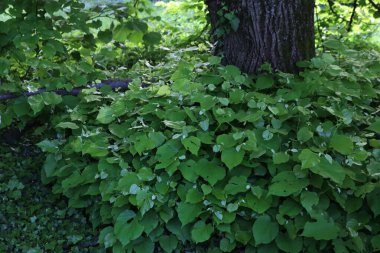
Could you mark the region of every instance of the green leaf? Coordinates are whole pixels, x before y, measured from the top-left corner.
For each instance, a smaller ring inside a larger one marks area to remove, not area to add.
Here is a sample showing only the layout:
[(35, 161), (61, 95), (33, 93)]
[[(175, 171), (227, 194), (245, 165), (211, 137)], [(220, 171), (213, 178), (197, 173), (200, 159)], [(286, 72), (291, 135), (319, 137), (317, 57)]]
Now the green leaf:
[(171, 91), (170, 90), (170, 86), (166, 85), (161, 85), (163, 86), (160, 86), (157, 92), (157, 95), (162, 96), (166, 96), (170, 95)]
[(45, 44), (42, 51), (45, 57), (48, 58), (52, 58), (56, 55), (56, 51), (57, 53), (55, 46), (50, 43), (46, 43), (48, 44)]
[(186, 122), (182, 121), (174, 121), (164, 120), (163, 122), (165, 125), (167, 127), (178, 130), (182, 130), (186, 125)]
[(380, 214), (380, 200), (379, 202), (380, 196), (380, 189), (376, 189), (367, 195), (367, 201), (370, 208), (374, 215), (374, 217), (378, 217)]
[(267, 89), (272, 87), (274, 85), (274, 81), (273, 78), (269, 76), (263, 75), (264, 76), (259, 76), (257, 79), (255, 87), (259, 90)]
[(131, 30), (138, 31), (144, 33), (148, 30), (148, 25), (143, 20), (139, 19), (133, 19), (135, 20), (131, 20), (126, 23), (127, 28)]
[(97, 35), (100, 40), (104, 43), (108, 43), (112, 41), (113, 36), (112, 31), (108, 30), (104, 30), (106, 31), (99, 31)]
[(52, 141), (45, 139), (37, 144), (37, 146), (41, 148), (43, 152), (54, 153), (59, 150), (57, 143), (57, 141)]
[(55, 156), (51, 154), (49, 154), (48, 156), (47, 154), (45, 161), (43, 165), (43, 169), (47, 178), (52, 177), (54, 174), (55, 170), (57, 166), (57, 162)]
[(115, 120), (115, 116), (112, 108), (110, 107), (104, 106), (106, 107), (101, 107), (97, 116), (96, 120), (103, 124), (108, 124)]
[(113, 36), (114, 40), (115, 40), (122, 43), (126, 41), (130, 32), (130, 31), (125, 24), (121, 24), (121, 25), (116, 26), (113, 32)]
[(232, 12), (228, 12), (223, 16), (228, 20), (229, 20), (230, 25), (231, 25), (232, 30), (236, 32), (238, 30), (240, 23), (240, 21), (238, 17)]
[(246, 192), (249, 188), (249, 186), (247, 182), (247, 177), (245, 176), (235, 176), (231, 178), (225, 188), (225, 192), (230, 195), (235, 195), (239, 193)]
[(221, 145), (224, 149), (230, 148), (236, 146), (237, 142), (233, 136), (233, 134), (222, 134), (224, 135), (219, 135), (217, 138), (217, 144)]
[(309, 169), (314, 173), (319, 175), (325, 178), (328, 178), (340, 185), (342, 185), (347, 173), (345, 169), (338, 163), (336, 161), (332, 161), (331, 163), (327, 160), (326, 159), (322, 159), (322, 161), (316, 166)]
[[(378, 235), (373, 237), (372, 237), (371, 242), (372, 248), (373, 246), (374, 251), (379, 251), (380, 249), (380, 235)], [(378, 16), (380, 17), (380, 10), (379, 13), (378, 11), (379, 15)]]
[(178, 140), (169, 140), (169, 141), (162, 145), (157, 149), (156, 156), (157, 160), (161, 162), (162, 163), (168, 164), (172, 163), (175, 159), (176, 156), (180, 149), (181, 145)]
[(99, 236), (99, 243), (103, 245), (104, 245), (105, 248), (109, 248), (113, 246), (116, 241), (116, 239), (114, 235), (114, 231), (113, 227), (109, 226), (101, 230)]
[(212, 191), (212, 187), (208, 185), (204, 184), (202, 184), (201, 187), (203, 194), (206, 195), (210, 194)]
[(302, 192), (300, 199), (302, 205), (307, 211), (311, 211), (313, 206), (317, 205), (319, 201), (319, 198), (317, 193), (313, 192), (303, 191), (305, 192)]
[(348, 155), (353, 153), (354, 147), (352, 139), (350, 137), (342, 135), (334, 135), (331, 140), (330, 143), (330, 147), (337, 151), (338, 152), (344, 155)]
[(57, 128), (71, 129), (75, 130), (73, 129), (77, 129), (79, 128), (75, 123), (71, 122), (62, 122), (56, 125)]
[(208, 58), (209, 63), (212, 65), (219, 65), (221, 62), (221, 57), (216, 56), (212, 56)]
[(140, 190), (138, 185), (132, 185), (129, 191), (131, 194), (135, 192), (132, 192), (137, 190), (136, 195), (136, 203), (141, 215), (146, 215), (144, 214), (152, 208), (153, 208), (154, 204), (154, 203), (152, 199), (153, 195), (152, 193), (145, 190)]
[(32, 109), (34, 113), (35, 114), (39, 112), (44, 108), (45, 104), (43, 98), (41, 94), (39, 94), (34, 96), (28, 97), (28, 102)]
[(222, 161), (230, 170), (242, 163), (245, 153), (243, 149), (241, 149), (238, 151), (237, 152), (236, 148), (227, 148), (229, 149), (224, 149), (222, 152), (221, 159)]
[(157, 213), (153, 210), (144, 215), (142, 220), (141, 221), (141, 225), (145, 226), (144, 227), (144, 231), (146, 234), (150, 234), (153, 230), (157, 228), (159, 222), (159, 218)]
[(379, 177), (380, 175), (380, 162), (379, 162), (372, 160), (367, 166), (367, 170), (370, 176), (373, 177)]
[(134, 172), (129, 172), (119, 179), (117, 189), (123, 192), (130, 192), (131, 186), (134, 185), (139, 185), (140, 183), (140, 181), (136, 173)]
[(185, 148), (193, 154), (197, 156), (201, 145), (201, 142), (199, 138), (192, 136), (189, 137), (185, 139), (182, 139), (181, 141)]
[[(378, 10), (374, 12), (374, 18), (377, 18), (375, 19), (380, 18), (380, 10)], [(379, 248), (380, 248), (380, 247), (379, 246)]]
[(143, 37), (144, 43), (148, 45), (152, 45), (159, 44), (161, 41), (162, 37), (160, 33), (156, 32), (148, 32), (150, 33), (146, 33)]
[(302, 209), (298, 202), (295, 201), (291, 198), (286, 198), (279, 206), (279, 214), (284, 215), (286, 215), (290, 217), (294, 217), (301, 213)]
[(368, 129), (377, 133), (380, 134), (380, 119), (378, 119), (370, 125), (367, 129)]
[(269, 141), (273, 139), (274, 135), (270, 130), (265, 130), (262, 134), (262, 136), (265, 141)]
[(200, 103), (201, 109), (205, 110), (209, 110), (215, 106), (216, 102), (216, 98), (212, 96), (208, 95), (195, 94), (192, 101)]
[(199, 243), (204, 242), (210, 239), (211, 235), (212, 234), (214, 230), (212, 225), (210, 224), (204, 224), (206, 223), (202, 220), (197, 222), (196, 222), (191, 232), (191, 236), (194, 241), (194, 242)]
[(103, 157), (107, 155), (108, 153), (108, 148), (109, 144), (107, 138), (104, 136), (97, 136), (96, 138), (92, 138), (85, 141), (84, 142), (82, 146), (82, 153), (91, 155), (93, 157)]
[(172, 235), (166, 236), (168, 235), (162, 235), (164, 236), (160, 236), (159, 243), (161, 247), (166, 253), (170, 253), (174, 251), (177, 247), (178, 243), (178, 238), (177, 240), (176, 236)]
[(155, 146), (158, 147), (160, 146), (165, 142), (166, 138), (162, 132), (150, 132), (148, 135), (149, 139), (154, 142)]
[(340, 41), (336, 39), (329, 39), (327, 40), (323, 43), (326, 47), (328, 47), (329, 48), (338, 50), (344, 48), (344, 46), (341, 41)]
[(30, 110), (30, 107), (27, 101), (27, 98), (23, 97), (16, 99), (13, 106), (12, 107), (14, 108), (12, 108), (15, 113), (18, 117), (21, 117), (28, 114)]
[(198, 217), (202, 210), (202, 206), (201, 205), (191, 204), (183, 202), (180, 202), (177, 207), (178, 218), (179, 218), (183, 226), (192, 222)]
[(42, 93), (42, 95), (45, 105), (56, 105), (61, 103), (62, 102), (62, 98), (61, 96), (56, 94), (53, 92), (45, 92), (47, 93)]
[(228, 238), (223, 238), (220, 242), (220, 248), (222, 251), (223, 252), (231, 252), (235, 249), (236, 245), (236, 243), (232, 240), (226, 239)]
[(282, 232), (276, 239), (276, 243), (279, 249), (280, 249), (285, 252), (292, 253), (297, 253), (302, 251), (303, 246), (303, 242), (302, 237), (298, 237), (294, 239), (288, 238), (290, 237), (286, 234), (282, 234)]
[(148, 237), (149, 238), (144, 238), (142, 242), (139, 243), (135, 246), (134, 247), (135, 252), (138, 253), (153, 253), (154, 251), (154, 244), (150, 238)]
[(202, 178), (210, 183), (210, 185), (214, 185), (225, 177), (226, 173), (224, 168), (219, 166), (215, 163), (209, 161), (205, 159), (202, 159), (197, 162), (195, 166), (195, 170), (196, 174), (202, 177)]
[(281, 153), (275, 153), (273, 156), (273, 160), (274, 164), (282, 164), (288, 162), (290, 157), (289, 156), (289, 155), (283, 152), (279, 152)]
[(267, 196), (257, 197), (251, 194), (246, 195), (247, 207), (260, 214), (262, 214), (268, 210), (271, 206), (272, 205), (273, 197), (269, 195)]
[(120, 138), (124, 138), (127, 137), (128, 131), (128, 129), (130, 125), (124, 122), (125, 123), (119, 124), (110, 124), (108, 127), (110, 132), (114, 135)]
[(224, 70), (226, 75), (228, 76), (227, 79), (231, 79), (234, 80), (235, 78), (236, 77), (241, 75), (241, 70), (236, 66), (232, 65), (229, 65), (225, 66)]
[(322, 219), (315, 222), (306, 222), (302, 236), (309, 237), (311, 237), (317, 240), (332, 240), (337, 238), (339, 233), (339, 229), (335, 224), (334, 222), (329, 222), (323, 219)]
[(229, 104), (229, 99), (227, 98), (218, 98), (219, 103), (220, 103), (225, 106), (228, 106)]
[(276, 196), (283, 196), (283, 197), (298, 193), (303, 189), (309, 185), (309, 181), (306, 179), (298, 179), (292, 171), (282, 171), (273, 178), (269, 187), (269, 194)]
[(275, 222), (271, 221), (271, 219), (268, 215), (264, 215), (259, 217), (258, 217), (254, 223), (252, 228), (253, 236), (255, 240), (256, 245), (263, 244), (267, 244), (273, 241), (277, 236), (279, 232), (279, 225)]
[[(144, 230), (144, 228), (140, 223), (135, 217), (135, 213), (134, 212), (130, 210), (126, 210), (119, 215), (115, 223), (114, 232), (117, 238), (122, 244), (124, 246), (128, 245), (131, 241), (136, 239), (140, 237)], [(132, 219), (133, 219), (132, 222), (128, 222)]]
[(187, 181), (195, 183), (198, 176), (195, 171), (196, 165), (197, 165), (195, 161), (193, 160), (188, 160), (180, 164), (179, 169), (182, 175)]
[(136, 150), (140, 155), (146, 150), (150, 150), (154, 148), (156, 148), (155, 147), (154, 143), (150, 140), (146, 134), (140, 134), (142, 135), (137, 135), (134, 140), (134, 147)]
[(193, 204), (195, 204), (201, 202), (203, 200), (203, 196), (202, 192), (201, 192), (196, 189), (193, 188), (189, 190), (186, 195), (186, 202)]
[(297, 133), (297, 139), (302, 142), (305, 142), (309, 140), (313, 137), (313, 132), (312, 132), (306, 127), (304, 127), (300, 129)]
[(201, 121), (199, 124), (202, 130), (204, 131), (208, 131), (209, 127), (209, 120), (203, 120), (205, 121)]
[(308, 149), (303, 149), (298, 158), (301, 160), (303, 169), (310, 168), (317, 166), (319, 164), (320, 160), (319, 156), (310, 150)]
[(1, 57), (0, 58), (0, 76), (4, 76), (8, 74), (10, 69), (10, 64), (9, 60), (5, 59), (7, 58)]

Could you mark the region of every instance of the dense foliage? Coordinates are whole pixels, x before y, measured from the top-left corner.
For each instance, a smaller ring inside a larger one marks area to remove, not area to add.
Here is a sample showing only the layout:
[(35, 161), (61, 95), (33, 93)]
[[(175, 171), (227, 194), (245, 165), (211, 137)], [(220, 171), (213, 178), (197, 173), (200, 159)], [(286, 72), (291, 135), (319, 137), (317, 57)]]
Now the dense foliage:
[(79, 252), (77, 253), (89, 252), (94, 253), (99, 252), (103, 252), (102, 247), (94, 248), (97, 240), (97, 234), (92, 228), (87, 219), (80, 210), (70, 209), (67, 208), (67, 201), (63, 200), (61, 196), (53, 194), (50, 189), (44, 186), (41, 181), (39, 168), (40, 164), (40, 154), (35, 146), (31, 146), (31, 143), (18, 143), (18, 147), (0, 147), (0, 252), (23, 252), (32, 253), (55, 252)]
[[(359, 40), (359, 31), (366, 29), (361, 35), (375, 38), (376, 30), (370, 30), (374, 8), (357, 7), (363, 11), (356, 15), (369, 23), (351, 23), (353, 32), (349, 36), (342, 31), (336, 16), (327, 15), (329, 1), (320, 1), (316, 27), (321, 30), (319, 56), (307, 62), (300, 62), (301, 74), (272, 73), (270, 66), (264, 65), (258, 75), (248, 76), (233, 66), (221, 66), (219, 57), (209, 55), (210, 44), (204, 34), (206, 25), (203, 3), (198, 1), (160, 2), (154, 6), (149, 1), (131, 1), (118, 5), (87, 7), (76, 1), (0, 1), (0, 39), (0, 92), (18, 92), (45, 87), (49, 90), (77, 87), (106, 78), (127, 78), (132, 81), (127, 92), (115, 92), (110, 89), (86, 89), (78, 96), (60, 96), (52, 92), (7, 101), (0, 104), (0, 133), (10, 137), (9, 131), (16, 128), (43, 151), (42, 161), (34, 157), (15, 167), (14, 173), (3, 168), (12, 162), (9, 150), (0, 161), (0, 191), (4, 194), (0, 207), (6, 207), (5, 218), (10, 213), (18, 212), (18, 219), (33, 220), (27, 227), (51, 217), (59, 220), (68, 219), (80, 226), (86, 220), (70, 208), (83, 209), (97, 234), (100, 247), (116, 252), (372, 252), (380, 250), (380, 182), (380, 102), (380, 55), (375, 45)], [(89, 229), (78, 230), (66, 224), (61, 231), (44, 237), (43, 245), (21, 244), (15, 239), (19, 234), (5, 235), (9, 245), (0, 245), (0, 249), (36, 252), (43, 251), (61, 252), (70, 245), (72, 252), (95, 252), (95, 249), (83, 249), (80, 245), (93, 238)], [(51, 187), (53, 193), (67, 198), (69, 211), (65, 211), (65, 202), (49, 195), (48, 200), (59, 204), (43, 213), (40, 206), (32, 207), (42, 216), (34, 218), (20, 209), (14, 209), (14, 200), (25, 199), (27, 205), (34, 206), (37, 201), (22, 189), (31, 173), (23, 173), (30, 166), (41, 170), (42, 181)], [(352, 6), (334, 4), (334, 10), (343, 19), (350, 19)], [(328, 22), (335, 22), (335, 29), (325, 29)], [(39, 231), (57, 224), (46, 223)], [(180, 27), (174, 25), (175, 20), (182, 20)]]
[[(103, 225), (99, 240), (107, 247), (113, 247), (113, 252), (121, 252), (122, 248), (143, 252), (153, 252), (155, 243), (167, 252), (199, 244), (198, 250), (246, 251), (271, 252), (278, 248), (286, 252), (291, 252), (346, 249), (350, 252), (371, 251), (378, 248), (376, 237), (380, 229), (377, 217), (380, 211), (378, 203), (379, 143), (375, 136), (380, 132), (377, 115), (379, 84), (376, 79), (380, 72), (377, 52), (361, 53), (349, 50), (341, 53), (342, 66), (329, 53), (312, 60), (309, 67), (299, 76), (262, 74), (253, 80), (243, 75), (233, 66), (209, 68), (182, 62), (172, 76), (173, 85), (142, 90), (137, 88), (122, 94), (107, 93), (100, 95), (87, 94), (76, 102), (76, 107), (53, 119), (58, 138), (47, 139), (37, 144), (48, 154), (43, 169), (44, 181), (56, 181), (53, 191), (68, 196), (70, 206), (89, 210), (94, 225)], [(354, 62), (352, 57), (360, 55), (362, 61)], [(217, 63), (218, 58), (211, 58), (211, 63)]]

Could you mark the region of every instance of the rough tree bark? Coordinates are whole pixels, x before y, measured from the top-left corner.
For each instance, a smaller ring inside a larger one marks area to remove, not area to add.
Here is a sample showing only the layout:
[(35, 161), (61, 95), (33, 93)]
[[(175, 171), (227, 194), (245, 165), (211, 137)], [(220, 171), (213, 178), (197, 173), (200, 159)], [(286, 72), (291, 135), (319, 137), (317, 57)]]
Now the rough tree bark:
[(219, 52), (224, 56), (224, 63), (239, 66), (245, 73), (256, 73), (260, 66), (264, 63), (270, 63), (273, 69), (288, 72), (297, 72), (296, 62), (309, 59), (313, 57), (315, 53), (314, 30), (314, 0), (206, 0), (211, 20), (212, 27), (217, 28), (220, 24), (217, 12), (222, 8), (223, 4), (227, 6), (228, 11), (234, 11), (240, 22), (238, 30), (225, 35), (220, 40)]

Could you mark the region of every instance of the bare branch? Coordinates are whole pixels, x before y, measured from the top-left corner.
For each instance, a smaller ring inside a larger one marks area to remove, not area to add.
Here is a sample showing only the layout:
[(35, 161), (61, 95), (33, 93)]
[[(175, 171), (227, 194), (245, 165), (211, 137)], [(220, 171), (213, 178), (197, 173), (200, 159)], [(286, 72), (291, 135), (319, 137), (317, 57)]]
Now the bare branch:
[(355, 0), (353, 4), (353, 9), (348, 25), (347, 30), (349, 33), (352, 29), (352, 25), (355, 17), (357, 6), (358, 8), (358, 0)]
[(376, 4), (373, 0), (369, 0), (369, 1), (373, 7), (379, 11), (380, 11), (380, 4)]

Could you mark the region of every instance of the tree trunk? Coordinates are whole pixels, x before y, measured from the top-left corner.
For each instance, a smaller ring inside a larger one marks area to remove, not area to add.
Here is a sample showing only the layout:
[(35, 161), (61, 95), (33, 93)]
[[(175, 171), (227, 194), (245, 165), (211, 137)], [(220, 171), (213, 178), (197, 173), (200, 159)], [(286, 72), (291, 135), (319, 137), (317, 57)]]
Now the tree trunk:
[(223, 63), (236, 65), (242, 69), (245, 73), (256, 73), (263, 63), (270, 63), (273, 69), (288, 72), (297, 72), (296, 62), (310, 59), (315, 55), (314, 28), (314, 0), (205, 0), (208, 7), (212, 26), (215, 30), (222, 26), (230, 25), (228, 24), (220, 24), (220, 12), (218, 13), (222, 6), (222, 1), (227, 7), (229, 12), (234, 12), (241, 22), (236, 32), (232, 30), (218, 39), (219, 46), (216, 50), (223, 55)]

